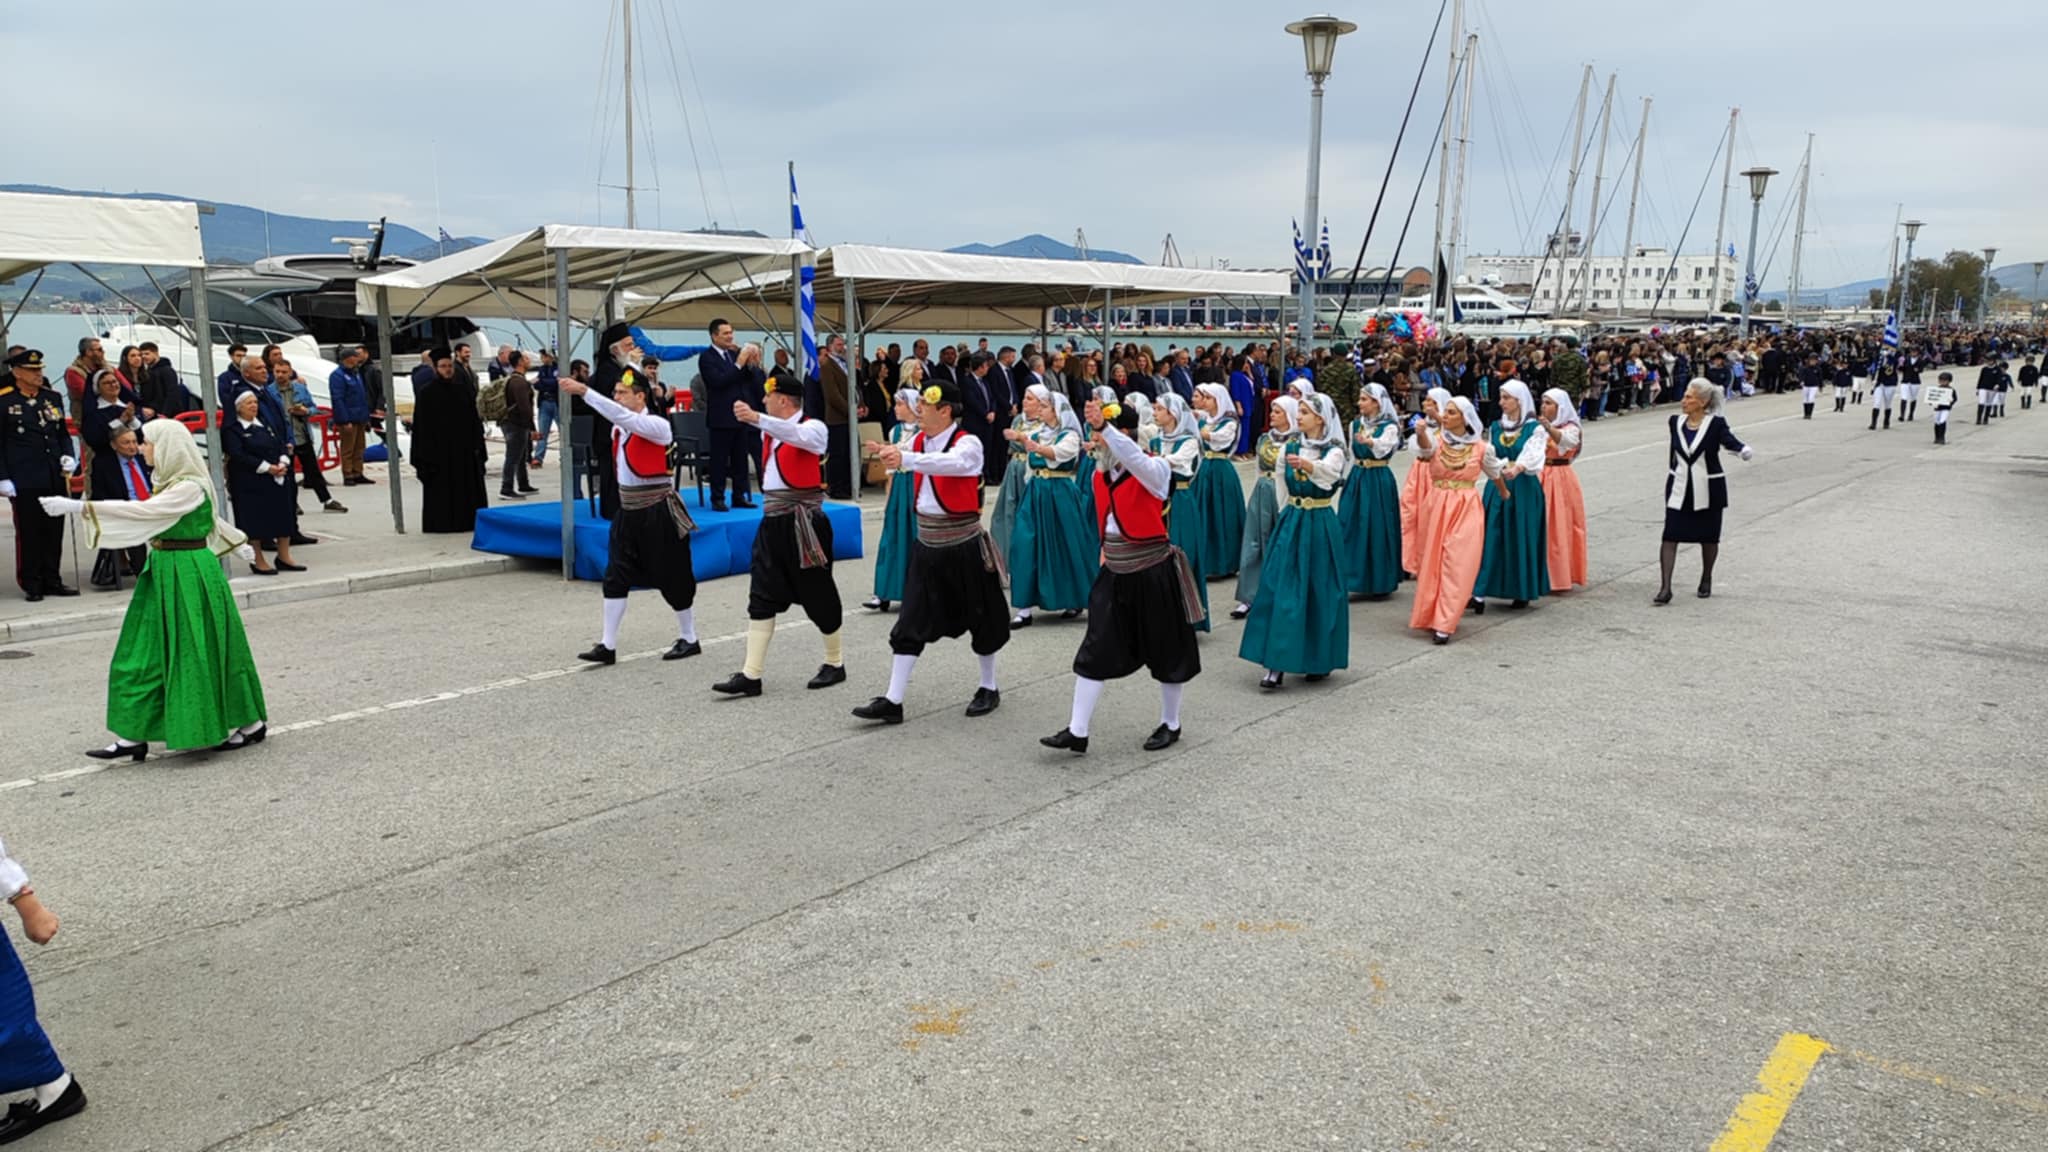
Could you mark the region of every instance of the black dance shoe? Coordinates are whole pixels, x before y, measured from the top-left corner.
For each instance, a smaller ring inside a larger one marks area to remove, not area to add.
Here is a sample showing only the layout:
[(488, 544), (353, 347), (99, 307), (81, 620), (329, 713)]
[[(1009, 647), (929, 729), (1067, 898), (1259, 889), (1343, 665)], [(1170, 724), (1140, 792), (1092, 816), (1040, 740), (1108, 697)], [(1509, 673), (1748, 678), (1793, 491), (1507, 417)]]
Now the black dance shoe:
[(1702, 581), (1697, 590), (1697, 597), (1701, 599), (1711, 598), (1712, 590), (1710, 581)]
[(614, 649), (606, 646), (601, 642), (586, 651), (578, 654), (579, 660), (606, 666), (610, 666), (616, 663), (617, 656)]
[(763, 681), (748, 677), (742, 672), (736, 672), (724, 681), (713, 685), (713, 691), (726, 695), (752, 698), (761, 696), (763, 692)]
[(844, 683), (847, 678), (844, 667), (821, 663), (819, 670), (806, 684), (808, 690), (818, 690)]
[(1673, 597), (1671, 592), (1668, 588), (1659, 591), (1653, 598), (1652, 605), (1659, 606), (1663, 606), (1670, 603)]
[(48, 595), (62, 598), (67, 597), (76, 597), (81, 594), (78, 588), (58, 583), (45, 588), (44, 592)]
[(1526, 609), (1529, 605), (1529, 601), (1525, 599), (1518, 599), (1511, 602), (1510, 607), (1513, 610), (1517, 610)]
[(1450, 634), (1442, 632), (1433, 632), (1433, 644), (1440, 646), (1447, 645), (1451, 638)]
[(983, 688), (978, 688), (965, 711), (965, 715), (971, 719), (987, 715), (998, 709), (1001, 703), (1001, 695), (999, 690)]
[(87, 1099), (77, 1078), (73, 1076), (71, 1082), (62, 1094), (46, 1108), (38, 1108), (32, 1097), (11, 1105), (0, 1122), (0, 1145), (20, 1140), (45, 1126), (75, 1116), (87, 1107)]
[(1468, 609), (1472, 611), (1475, 615), (1481, 616), (1485, 615), (1486, 607), (1486, 603), (1483, 599), (1475, 598), (1468, 602)]
[(691, 640), (687, 641), (679, 638), (661, 657), (665, 661), (679, 660), (700, 655), (702, 650), (700, 641)]
[(1029, 627), (1035, 622), (1031, 616), (1018, 615), (1012, 618), (1009, 624), (1010, 629), (1014, 631)]
[(1081, 615), (1083, 610), (1079, 609), (1069, 609), (1061, 612), (1061, 618), (1065, 620), (1071, 620), (1077, 618)]
[(1266, 690), (1276, 690), (1284, 686), (1284, 673), (1274, 672), (1269, 672), (1264, 675), (1259, 683), (1259, 687)]
[(133, 743), (118, 740), (106, 747), (90, 749), (84, 753), (89, 757), (100, 760), (115, 760), (125, 757), (134, 762), (142, 762), (147, 758), (147, 743)]
[(1181, 736), (1181, 730), (1177, 728), (1171, 728), (1162, 723), (1155, 730), (1143, 745), (1145, 751), (1159, 751), (1169, 747), (1178, 742)]
[(857, 706), (851, 710), (853, 716), (864, 720), (879, 721), (891, 725), (898, 725), (904, 722), (903, 706), (899, 703), (892, 702), (883, 696), (877, 696), (865, 705)]
[(1090, 738), (1083, 736), (1074, 736), (1069, 729), (1064, 728), (1057, 733), (1051, 736), (1041, 738), (1039, 742), (1043, 746), (1053, 749), (1070, 751), (1076, 754), (1086, 754)]

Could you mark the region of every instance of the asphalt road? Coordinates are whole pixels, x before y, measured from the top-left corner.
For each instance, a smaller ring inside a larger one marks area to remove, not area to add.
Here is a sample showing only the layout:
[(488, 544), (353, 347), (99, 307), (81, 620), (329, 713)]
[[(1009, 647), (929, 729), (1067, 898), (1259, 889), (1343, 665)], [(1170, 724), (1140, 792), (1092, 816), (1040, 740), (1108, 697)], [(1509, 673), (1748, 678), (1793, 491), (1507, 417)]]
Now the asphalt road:
[[(90, 1110), (23, 1145), (30, 1150), (593, 1149), (1709, 1149), (1784, 1111), (1773, 1149), (2005, 1150), (2048, 1146), (2048, 907), (2040, 682), (2048, 666), (2048, 411), (2021, 412), (1934, 449), (1927, 416), (1886, 433), (1779, 398), (1740, 401), (1730, 415), (1758, 459), (1730, 465), (1733, 502), (1713, 600), (1693, 599), (1697, 551), (1682, 554), (1676, 603), (1652, 608), (1665, 434), (1661, 415), (1594, 424), (1580, 469), (1591, 510), (1594, 587), (1514, 614), (1498, 606), (1441, 649), (1405, 629), (1408, 600), (1354, 606), (1350, 671), (1263, 695), (1228, 623), (1207, 641), (1176, 749), (1143, 754), (1158, 696), (1143, 678), (1110, 687), (1086, 758), (1051, 755), (1035, 741), (1065, 724), (1079, 623), (1041, 622), (1002, 653), (1003, 709), (966, 721), (975, 663), (961, 644), (934, 647), (911, 686), (909, 725), (873, 731), (846, 714), (885, 684), (889, 617), (849, 616), (846, 687), (806, 693), (819, 640), (801, 624), (777, 635), (765, 698), (727, 702), (707, 690), (739, 661), (744, 582), (708, 583), (698, 601), (705, 656), (563, 673), (597, 628), (597, 589), (527, 572), (255, 610), (246, 618), (279, 732), (259, 749), (66, 776), (99, 741), (109, 632), (15, 646), (0, 681), (0, 829), (65, 925), (55, 945), (26, 953), (48, 1029), (93, 1098)], [(672, 637), (658, 598), (636, 595), (622, 647), (649, 654)], [(849, 605), (866, 595), (865, 564), (839, 569)]]

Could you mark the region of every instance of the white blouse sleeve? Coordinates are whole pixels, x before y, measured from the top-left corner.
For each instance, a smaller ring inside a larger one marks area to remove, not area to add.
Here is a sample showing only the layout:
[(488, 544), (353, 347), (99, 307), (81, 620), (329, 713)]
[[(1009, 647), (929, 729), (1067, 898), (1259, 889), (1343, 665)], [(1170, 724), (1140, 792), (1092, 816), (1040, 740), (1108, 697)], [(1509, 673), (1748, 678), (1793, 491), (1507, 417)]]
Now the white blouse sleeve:
[(1235, 418), (1225, 418), (1203, 423), (1201, 437), (1209, 451), (1228, 451), (1237, 443), (1239, 436), (1239, 428)]
[(86, 502), (79, 512), (82, 543), (89, 549), (125, 549), (145, 545), (204, 503), (206, 492), (199, 483), (174, 482), (145, 501), (110, 500)]
[(1578, 449), (1582, 442), (1581, 430), (1577, 424), (1568, 424), (1560, 427), (1557, 441), (1559, 450), (1558, 455), (1565, 456)]
[(1480, 463), (1483, 474), (1490, 478), (1498, 478), (1505, 467), (1499, 458), (1489, 438), (1480, 441), (1482, 452)]
[(1164, 453), (1174, 473), (1191, 478), (1200, 464), (1200, 448), (1196, 438), (1189, 438)]
[(1398, 425), (1389, 425), (1380, 435), (1369, 442), (1374, 459), (1389, 459), (1398, 449), (1401, 441), (1401, 433)]
[(1169, 497), (1171, 490), (1171, 469), (1165, 460), (1147, 454), (1125, 433), (1111, 425), (1105, 425), (1101, 432), (1104, 441), (1117, 463), (1138, 480), (1155, 498), (1164, 499)]
[(1031, 446), (1032, 450), (1031, 455), (1040, 460), (1048, 460), (1055, 464), (1063, 464), (1076, 458), (1081, 450), (1080, 437), (1068, 429), (1055, 429), (1054, 439), (1049, 443), (1034, 440)]
[(788, 420), (761, 414), (758, 425), (759, 430), (777, 440), (816, 454), (826, 453), (828, 445), (828, 431), (823, 422), (809, 419)]
[(28, 877), (24, 868), (6, 853), (4, 842), (0, 842), (0, 899), (11, 900), (28, 885)]
[(1520, 450), (1515, 459), (1514, 463), (1522, 468), (1525, 473), (1532, 475), (1540, 475), (1545, 462), (1548, 445), (1548, 434), (1539, 426), (1533, 426), (1527, 441)]
[(1418, 460), (1427, 460), (1435, 457), (1440, 441), (1440, 432), (1424, 424), (1417, 427), (1415, 439), (1415, 452)]

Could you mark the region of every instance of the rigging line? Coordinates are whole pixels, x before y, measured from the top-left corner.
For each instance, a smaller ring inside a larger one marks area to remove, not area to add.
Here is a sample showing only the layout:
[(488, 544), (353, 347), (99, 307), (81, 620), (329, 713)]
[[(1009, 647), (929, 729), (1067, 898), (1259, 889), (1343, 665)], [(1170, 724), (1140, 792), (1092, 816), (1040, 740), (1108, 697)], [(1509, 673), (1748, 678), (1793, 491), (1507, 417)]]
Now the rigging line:
[[(1521, 138), (1528, 140), (1537, 139), (1536, 133), (1527, 113), (1527, 102), (1520, 92), (1510, 63), (1512, 55), (1501, 52), (1499, 65), (1490, 63), (1490, 69), (1498, 68), (1503, 73), (1507, 87), (1507, 93), (1516, 108), (1520, 125)], [(1495, 18), (1484, 0), (1480, 0), (1478, 5), (1483, 23), (1490, 31), (1496, 28)], [(1506, 36), (1496, 33), (1490, 38), (1494, 44), (1506, 44), (1511, 42)]]
[(657, 194), (657, 227), (659, 227), (659, 207), (660, 163), (656, 139), (657, 133), (654, 117), (655, 102), (652, 97), (650, 73), (653, 69), (642, 69), (639, 77), (645, 124), (644, 135), (649, 155), (648, 169), (651, 186), (642, 185)]
[[(1569, 145), (1571, 119), (1568, 115), (1560, 130), (1557, 144), (1537, 197), (1530, 205), (1529, 228), (1533, 229), (1541, 218), (1543, 210), (1548, 206), (1550, 191), (1554, 184), (1558, 165)], [(1522, 251), (1531, 251), (1537, 240), (1533, 233), (1522, 236)]]
[(603, 200), (602, 177), (608, 157), (610, 133), (610, 101), (616, 94), (607, 81), (611, 74), (613, 36), (617, 29), (618, 8), (612, 4), (608, 9), (608, 21), (598, 73), (597, 98), (593, 103), (592, 137), (598, 154), (594, 171), (597, 175), (592, 191), (597, 201), (598, 215), (601, 221)]
[(711, 205), (696, 140), (689, 102), (685, 99), (680, 72), (676, 66), (675, 42), (666, 7), (664, 3), (660, 8), (665, 42), (669, 50), (666, 59), (686, 132), (703, 208), (705, 226), (714, 224), (717, 215)]
[[(1340, 324), (1347, 309), (1375, 227), (1423, 77), (1428, 69), (1449, 0), (1441, 0), (1439, 12), (1420, 64), (1394, 145), (1391, 150), (1386, 170), (1350, 276), (1347, 281), (1339, 312), (1333, 326)], [(1309, 340), (1313, 340), (1314, 322), (1311, 316), (1304, 329)], [(1386, 275), (1391, 276), (1394, 270), (1390, 262)], [(1383, 300), (1385, 276), (1383, 277), (1381, 295)]]
[[(1451, 109), (1451, 102), (1447, 101), (1435, 133), (1425, 153), (1425, 162), (1421, 169), (1402, 230), (1397, 240), (1393, 256), (1389, 262), (1387, 275), (1381, 278), (1378, 296), (1374, 308), (1375, 312), (1384, 305), (1387, 283), (1394, 275), (1407, 234), (1412, 225), (1421, 192), (1438, 155), (1438, 146), (1445, 131)], [(1432, 285), (1432, 308), (1436, 291), (1437, 265), (1442, 253), (1434, 253), (1430, 270)], [(1452, 86), (1456, 84), (1458, 73), (1453, 73)], [(1463, 60), (1457, 72), (1462, 73)], [(1338, 322), (1342, 319), (1341, 307)], [(1444, 290), (1451, 291), (1447, 284)]]
[[(1664, 297), (1667, 283), (1672, 284), (1675, 301), (1675, 271), (1679, 257), (1707, 190), (1711, 183), (1715, 168), (1727, 143), (1725, 131), (1717, 140), (1717, 147), (1709, 162), (1685, 225), (1671, 251), (1671, 258), (1654, 294), (1649, 316), (1654, 319)], [(1719, 295), (1719, 255), (1717, 251), (1714, 272), (1715, 277), (1709, 295)]]
[[(1526, 235), (1530, 226), (1529, 205), (1520, 185), (1519, 166), (1514, 163), (1508, 143), (1506, 129), (1508, 122), (1501, 110), (1499, 87), (1488, 77), (1484, 82), (1487, 101), (1496, 129), (1492, 135), (1503, 166), (1502, 183), (1510, 211), (1522, 233)], [(1470, 245), (1461, 236), (1461, 246), (1469, 251)], [(1475, 82), (1481, 78), (1475, 75)]]
[[(689, 46), (688, 38), (684, 37), (681, 42), (684, 60), (690, 74), (692, 90), (696, 97), (696, 106), (703, 119), (709, 148), (728, 207), (728, 224), (738, 227), (739, 218), (729, 185), (706, 102), (703, 97), (698, 73)], [(667, 0), (662, 0), (662, 8), (666, 19)]]
[[(1559, 237), (1559, 275), (1557, 301), (1560, 310), (1564, 307), (1569, 289), (1568, 262), (1573, 257), (1569, 249), (1571, 221), (1568, 214), (1569, 205), (1560, 205), (1557, 227), (1552, 231)], [(1546, 236), (1543, 254), (1532, 277), (1530, 299), (1532, 306), (1542, 282), (1543, 271), (1548, 267), (1552, 246)], [(1575, 165), (1582, 170), (1587, 156), (1591, 154), (1593, 136), (1590, 132), (1580, 146)]]

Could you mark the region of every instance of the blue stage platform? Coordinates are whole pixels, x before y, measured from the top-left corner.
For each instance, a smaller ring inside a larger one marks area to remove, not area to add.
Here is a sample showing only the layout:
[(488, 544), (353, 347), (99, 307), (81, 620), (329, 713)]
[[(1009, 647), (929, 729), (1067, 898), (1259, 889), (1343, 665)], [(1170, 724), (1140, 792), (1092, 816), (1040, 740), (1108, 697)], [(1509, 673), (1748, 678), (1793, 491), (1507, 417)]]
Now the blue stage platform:
[[(472, 543), (473, 549), (503, 555), (559, 560), (561, 556), (560, 501), (548, 503), (506, 503), (479, 511)], [(683, 499), (698, 527), (691, 537), (693, 568), (699, 581), (746, 572), (761, 515), (759, 509), (718, 512), (701, 505), (695, 492), (684, 492)], [(602, 581), (608, 555), (609, 523), (592, 514), (587, 500), (576, 501), (575, 535), (576, 553), (574, 575), (581, 580)], [(860, 558), (864, 554), (860, 509), (852, 504), (826, 503), (825, 510), (833, 532), (834, 561)]]

